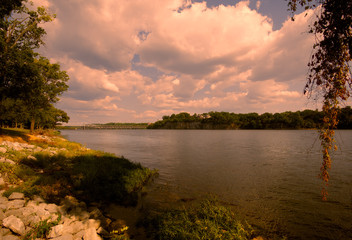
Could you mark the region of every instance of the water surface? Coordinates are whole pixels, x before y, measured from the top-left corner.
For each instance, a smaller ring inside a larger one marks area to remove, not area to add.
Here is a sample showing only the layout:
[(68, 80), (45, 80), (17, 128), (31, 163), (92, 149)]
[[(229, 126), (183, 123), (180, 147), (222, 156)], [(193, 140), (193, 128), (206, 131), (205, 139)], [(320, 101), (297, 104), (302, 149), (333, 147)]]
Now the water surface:
[(352, 239), (352, 131), (337, 131), (337, 142), (339, 149), (333, 157), (334, 161), (332, 166), (328, 202), (321, 201), (321, 181), (318, 177), (321, 161), (320, 146), (317, 131), (311, 130), (241, 130), (228, 131), (220, 130), (66, 130), (61, 134), (72, 141), (80, 142), (90, 148), (114, 153), (151, 168), (158, 168), (160, 175), (151, 188), (147, 198), (150, 207), (176, 204), (185, 199), (199, 199), (210, 194), (218, 195), (220, 199), (231, 206), (251, 223), (273, 232), (283, 232), (291, 239)]

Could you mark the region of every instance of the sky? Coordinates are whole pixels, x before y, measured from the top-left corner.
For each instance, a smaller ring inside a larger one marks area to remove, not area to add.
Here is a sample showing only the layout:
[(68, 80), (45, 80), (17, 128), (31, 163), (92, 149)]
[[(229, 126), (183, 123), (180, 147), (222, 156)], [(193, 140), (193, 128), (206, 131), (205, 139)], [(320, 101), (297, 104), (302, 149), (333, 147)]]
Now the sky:
[(286, 0), (252, 0), (248, 1), (228, 0), (189, 1), (185, 0), (135, 0), (131, 1), (119, 0), (34, 0), (36, 4), (44, 5), (57, 15), (55, 21), (43, 25), (47, 32), (45, 39), (46, 45), (39, 50), (53, 62), (58, 62), (69, 75), (69, 90), (62, 95), (56, 107), (66, 111), (70, 117), (69, 125), (79, 125), (93, 123), (124, 122), (153, 122), (173, 113), (186, 112), (192, 114), (213, 111), (223, 111), (239, 113), (258, 112), (256, 113), (293, 111), (320, 108), (319, 102), (302, 94), (308, 70), (307, 66), (314, 42), (314, 37), (308, 33), (309, 25), (314, 22), (314, 10), (297, 13), (295, 20), (291, 22)]

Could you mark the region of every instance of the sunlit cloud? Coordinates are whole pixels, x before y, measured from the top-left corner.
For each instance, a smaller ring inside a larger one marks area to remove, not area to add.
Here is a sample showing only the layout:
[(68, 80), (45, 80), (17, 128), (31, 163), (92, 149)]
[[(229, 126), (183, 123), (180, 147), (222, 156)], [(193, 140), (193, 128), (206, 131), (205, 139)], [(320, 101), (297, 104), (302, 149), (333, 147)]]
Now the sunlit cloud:
[(62, 102), (57, 105), (70, 114), (72, 123), (86, 121), (102, 122), (111, 121), (155, 121), (164, 115), (184, 111), (201, 113), (211, 111), (252, 112), (298, 110), (307, 105), (307, 101), (302, 92), (307, 71), (307, 65), (314, 40), (308, 33), (308, 24), (312, 22), (312, 11), (308, 11), (297, 16), (294, 22), (288, 19), (279, 30), (273, 30), (273, 19), (258, 12), (263, 2), (254, 0), (254, 9), (250, 9), (250, 1), (241, 1), (233, 5), (210, 7), (204, 2), (196, 2), (177, 0), (124, 1), (108, 0), (104, 1), (88, 0), (83, 3), (77, 0), (68, 2), (59, 0), (47, 0), (46, 5), (59, 16), (54, 22), (44, 25), (47, 31), (46, 46), (42, 50), (44, 54), (56, 61), (68, 72), (70, 89), (62, 97)]

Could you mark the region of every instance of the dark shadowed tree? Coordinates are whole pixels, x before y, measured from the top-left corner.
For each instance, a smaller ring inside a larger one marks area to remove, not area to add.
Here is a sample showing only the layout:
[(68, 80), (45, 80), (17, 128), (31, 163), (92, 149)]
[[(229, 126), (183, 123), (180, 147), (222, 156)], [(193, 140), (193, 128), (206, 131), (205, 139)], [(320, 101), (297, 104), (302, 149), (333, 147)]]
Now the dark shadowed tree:
[[(60, 70), (59, 64), (51, 64), (48, 59), (41, 56), (34, 51), (44, 44), (43, 38), (46, 33), (41, 24), (54, 20), (55, 15), (48, 13), (47, 9), (43, 7), (34, 8), (31, 2), (23, 1), (27, 4), (20, 5), (16, 2), (9, 1), (10, 7), (5, 4), (0, 5), (4, 15), (0, 20), (0, 102), (0, 106), (12, 101), (15, 102), (21, 101), (26, 109), (26, 113), (29, 117), (31, 122), (31, 130), (34, 130), (35, 122), (39, 120), (45, 110), (52, 109), (52, 105), (59, 100), (58, 96), (68, 89), (67, 83), (68, 79), (66, 72)], [(1, 114), (6, 114), (3, 110), (7, 108), (2, 107)]]

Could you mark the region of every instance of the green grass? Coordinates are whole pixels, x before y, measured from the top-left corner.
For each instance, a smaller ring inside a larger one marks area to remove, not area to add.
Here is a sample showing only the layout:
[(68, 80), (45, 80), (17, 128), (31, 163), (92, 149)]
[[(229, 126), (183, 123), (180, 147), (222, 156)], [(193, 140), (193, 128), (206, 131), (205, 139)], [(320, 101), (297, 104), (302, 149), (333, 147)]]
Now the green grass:
[(62, 152), (53, 156), (43, 153), (34, 154), (37, 160), (24, 158), (21, 162), (22, 166), (17, 172), (20, 177), (28, 182), (32, 182), (32, 186), (38, 189), (43, 197), (50, 201), (57, 202), (66, 195), (72, 195), (79, 199), (86, 201), (102, 201), (113, 202), (121, 204), (132, 205), (136, 204), (137, 198), (137, 193), (144, 185), (156, 172), (137, 164), (133, 163), (126, 159), (117, 157), (110, 154), (90, 150), (79, 153), (75, 152)]
[[(52, 147), (66, 150), (58, 150), (56, 155), (51, 155), (45, 151), (34, 153), (23, 151), (16, 151), (10, 150), (2, 155), (20, 164), (12, 165), (5, 163), (0, 163), (0, 173), (6, 176), (8, 181), (12, 184), (17, 184), (17, 188), (11, 188), (7, 189), (6, 194), (10, 194), (14, 191), (19, 191), (30, 197), (31, 195), (38, 194), (48, 201), (58, 203), (67, 195), (71, 195), (82, 201), (90, 202), (94, 201), (115, 203), (127, 205), (136, 205), (138, 197), (137, 192), (142, 189), (149, 179), (157, 174), (157, 170), (151, 170), (140, 165), (132, 162), (122, 157), (118, 157), (112, 154), (86, 149), (77, 143), (73, 143), (57, 137), (53, 133), (49, 133), (54, 141), (34, 140), (28, 143), (40, 146), (43, 148)], [(6, 130), (1, 132), (2, 136), (9, 134), (12, 136), (21, 136), (21, 139), (28, 139), (23, 131), (16, 132), (16, 130)], [(37, 159), (27, 159), (29, 153)]]
[(218, 239), (225, 240), (234, 240), (232, 239), (243, 240), (252, 239), (254, 231), (249, 224), (241, 222), (235, 214), (228, 208), (222, 205), (215, 199), (208, 199), (203, 201), (198, 204), (187, 208), (185, 207), (175, 210), (169, 210), (159, 214), (150, 221), (151, 227), (149, 225), (149, 229), (152, 229), (151, 236), (155, 239), (161, 239), (166, 240), (170, 239), (181, 240), (193, 239), (212, 240)]
[(34, 240), (39, 238), (46, 239), (46, 238), (50, 231), (52, 227), (58, 225), (61, 220), (61, 216), (59, 213), (57, 220), (53, 221), (52, 222), (50, 218), (41, 221), (37, 224), (35, 225), (33, 229), (31, 229), (29, 233), (28, 233), (24, 236), (24, 240)]

